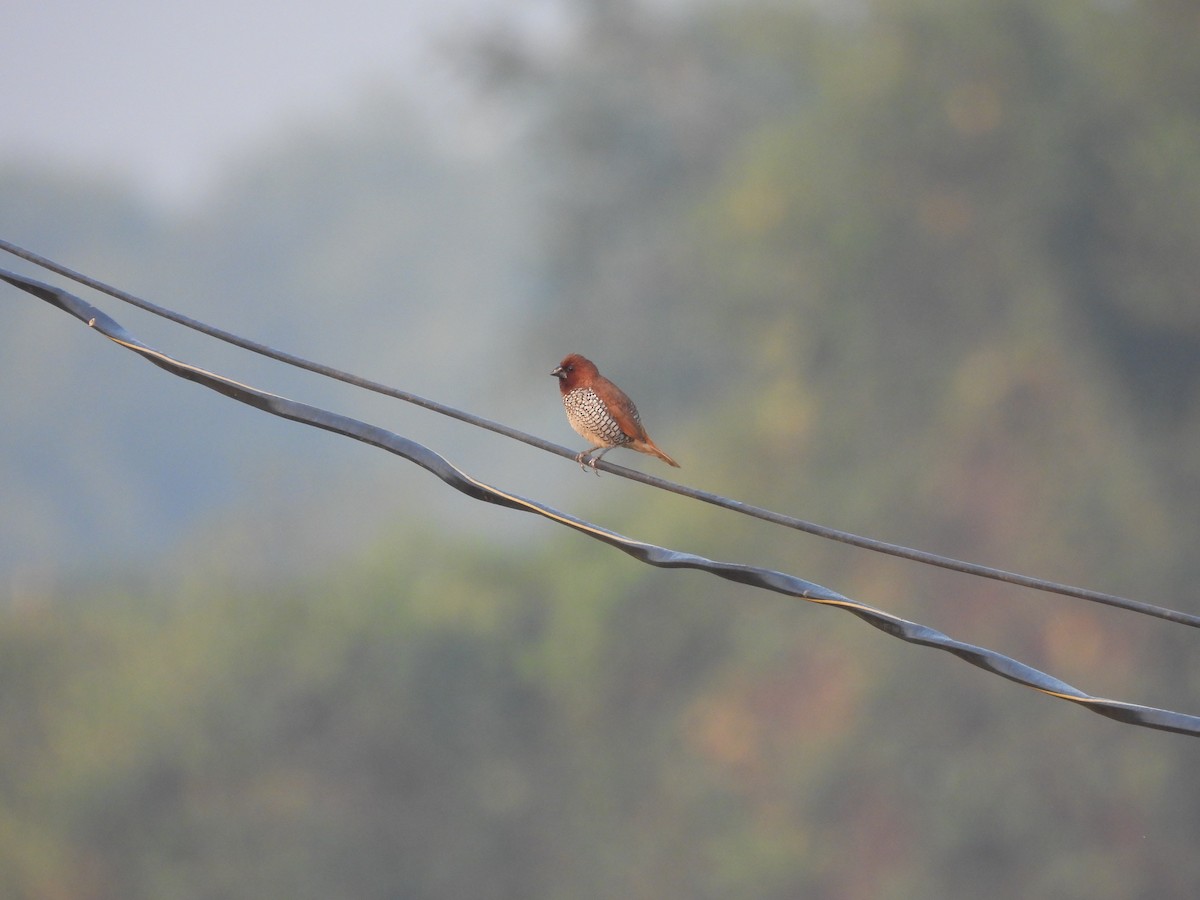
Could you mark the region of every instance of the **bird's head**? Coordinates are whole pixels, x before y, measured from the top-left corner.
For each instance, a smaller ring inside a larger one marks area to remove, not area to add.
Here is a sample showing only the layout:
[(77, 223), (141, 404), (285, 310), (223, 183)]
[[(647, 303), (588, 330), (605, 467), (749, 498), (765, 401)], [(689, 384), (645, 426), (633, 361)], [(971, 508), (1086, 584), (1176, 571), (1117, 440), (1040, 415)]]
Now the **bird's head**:
[(599, 374), (595, 365), (588, 359), (578, 354), (570, 354), (563, 359), (559, 365), (550, 374), (558, 378), (560, 382), (560, 388), (564, 394), (573, 389), (580, 386), (585, 386)]

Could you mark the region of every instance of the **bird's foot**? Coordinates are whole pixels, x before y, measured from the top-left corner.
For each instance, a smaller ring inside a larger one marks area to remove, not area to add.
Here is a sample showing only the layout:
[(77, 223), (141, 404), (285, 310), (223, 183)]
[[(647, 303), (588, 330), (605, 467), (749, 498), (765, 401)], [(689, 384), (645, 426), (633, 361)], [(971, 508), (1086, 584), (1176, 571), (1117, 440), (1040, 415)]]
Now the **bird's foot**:
[(592, 451), (582, 451), (575, 456), (575, 460), (584, 472), (588, 471), (589, 466), (594, 473), (599, 477), (599, 472), (596, 466), (596, 459), (591, 456)]

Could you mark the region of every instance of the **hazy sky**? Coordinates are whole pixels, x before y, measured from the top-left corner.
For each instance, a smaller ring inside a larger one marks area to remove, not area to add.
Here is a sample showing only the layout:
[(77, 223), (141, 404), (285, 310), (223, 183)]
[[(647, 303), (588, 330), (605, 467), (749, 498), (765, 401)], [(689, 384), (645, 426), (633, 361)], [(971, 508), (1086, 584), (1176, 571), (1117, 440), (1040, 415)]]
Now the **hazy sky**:
[(82, 3), (77, 0), (7, 0), (0, 37), (0, 123), (0, 162), (41, 160), (121, 175), (161, 200), (188, 200), (201, 192), (223, 161), (250, 148), (290, 121), (312, 119), (354, 103), (368, 88), (401, 83), (420, 94), (446, 84), (446, 69), (439, 69), (437, 46), (449, 35), (494, 19), (499, 13), (536, 18), (548, 3), (531, 0), (340, 0), (328, 3), (299, 0), (213, 0), (194, 5), (135, 0)]

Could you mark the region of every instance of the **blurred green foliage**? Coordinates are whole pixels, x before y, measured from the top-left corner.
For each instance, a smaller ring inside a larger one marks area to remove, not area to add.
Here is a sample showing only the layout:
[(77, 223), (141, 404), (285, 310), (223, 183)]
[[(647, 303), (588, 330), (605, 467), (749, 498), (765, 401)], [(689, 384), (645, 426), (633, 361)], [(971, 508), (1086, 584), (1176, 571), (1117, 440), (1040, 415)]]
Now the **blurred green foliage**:
[[(687, 573), (645, 571), (620, 554), (543, 526), (522, 542), (495, 538), (512, 514), (483, 512), (476, 532), (430, 529), (412, 506), (370, 550), (317, 576), (249, 588), (235, 579), (237, 552), (255, 554), (254, 530), (184, 572), (151, 573), (130, 589), (92, 579), (56, 596), (16, 590), (0, 625), (0, 892), (27, 898), (386, 897), (1169, 897), (1195, 894), (1200, 807), (1196, 741), (1117, 725), (872, 632), (853, 620)], [(682, 461), (688, 481), (845, 528), (1180, 607), (1193, 608), (1200, 477), (1200, 16), (1190, 2), (872, 1), (842, 11), (771, 3), (652, 14), (630, 4), (579, 3), (579, 39), (558, 56), (505, 45), (497, 90), (536, 114), (529, 150), (543, 166), (545, 265), (518, 345), (494, 349), (552, 363), (569, 348), (591, 353), (636, 396), (657, 440)], [(871, 558), (606, 480), (573, 494), (573, 510), (639, 537), (717, 556), (777, 566), (1019, 657), (1094, 692), (1197, 712), (1200, 674), (1193, 636), (1178, 628)], [(286, 191), (257, 211), (263, 236), (292, 214)]]

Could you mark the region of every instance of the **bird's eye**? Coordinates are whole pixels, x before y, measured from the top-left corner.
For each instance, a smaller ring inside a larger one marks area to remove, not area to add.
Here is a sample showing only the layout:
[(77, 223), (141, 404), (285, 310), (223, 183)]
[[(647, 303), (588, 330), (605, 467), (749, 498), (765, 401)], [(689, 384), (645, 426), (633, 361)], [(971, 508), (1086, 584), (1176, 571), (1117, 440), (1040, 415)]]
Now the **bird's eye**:
[(573, 372), (575, 368), (574, 364), (571, 364), (566, 367), (566, 371), (569, 372)]

